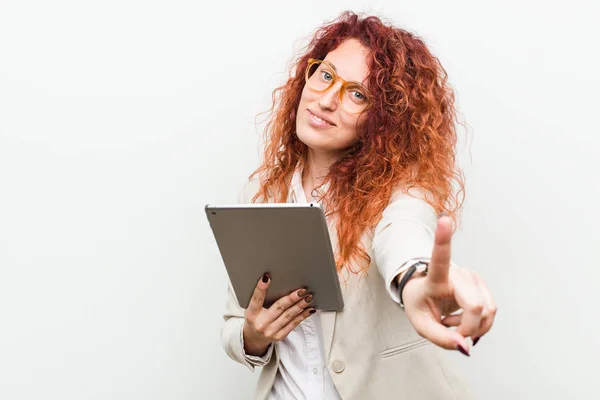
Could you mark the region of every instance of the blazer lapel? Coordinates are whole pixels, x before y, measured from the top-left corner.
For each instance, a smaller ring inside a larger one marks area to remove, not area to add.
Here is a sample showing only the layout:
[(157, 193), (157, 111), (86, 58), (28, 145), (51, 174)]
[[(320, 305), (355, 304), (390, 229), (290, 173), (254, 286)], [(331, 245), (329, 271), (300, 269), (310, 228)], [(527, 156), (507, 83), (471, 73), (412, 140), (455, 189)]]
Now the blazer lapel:
[(328, 361), (331, 349), (333, 338), (334, 333), (335, 323), (337, 312), (335, 311), (321, 311), (320, 315), (321, 319), (321, 324), (323, 337), (323, 341), (325, 354), (325, 360)]
[[(328, 362), (334, 334), (334, 331), (337, 313), (336, 311), (321, 311), (320, 314), (324, 348), (326, 361)], [(335, 218), (331, 218), (328, 222), (328, 229), (334, 254), (336, 254), (338, 247), (338, 239)], [(342, 285), (342, 296), (344, 293), (344, 288)]]

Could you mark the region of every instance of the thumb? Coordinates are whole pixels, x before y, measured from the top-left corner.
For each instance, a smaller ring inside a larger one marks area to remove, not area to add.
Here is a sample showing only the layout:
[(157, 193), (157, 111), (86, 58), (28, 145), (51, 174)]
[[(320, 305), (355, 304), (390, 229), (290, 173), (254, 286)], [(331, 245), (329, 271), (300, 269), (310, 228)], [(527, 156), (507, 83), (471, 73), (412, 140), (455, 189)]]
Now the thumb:
[(252, 315), (257, 314), (263, 307), (267, 292), (270, 285), (271, 281), (269, 273), (264, 273), (261, 278), (258, 282), (251, 296), (247, 309), (247, 314)]
[(413, 319), (412, 323), (417, 332), (423, 337), (438, 346), (450, 350), (457, 350), (468, 356), (470, 348), (465, 338), (455, 330), (452, 330), (438, 322), (432, 315), (424, 314), (420, 314)]

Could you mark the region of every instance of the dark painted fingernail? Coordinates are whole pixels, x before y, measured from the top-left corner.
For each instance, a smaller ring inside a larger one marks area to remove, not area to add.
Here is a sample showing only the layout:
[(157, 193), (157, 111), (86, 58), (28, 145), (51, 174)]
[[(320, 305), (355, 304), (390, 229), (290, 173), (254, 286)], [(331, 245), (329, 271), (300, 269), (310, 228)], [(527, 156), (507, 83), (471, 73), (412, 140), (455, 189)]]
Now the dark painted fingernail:
[(313, 296), (314, 295), (311, 294), (307, 295), (304, 299), (307, 303), (309, 303), (313, 300)]
[(469, 353), (459, 344), (457, 344), (457, 350), (461, 352), (463, 354), (468, 357), (470, 357)]
[(439, 216), (439, 218), (445, 217), (450, 215), (448, 213), (447, 211), (442, 211)]
[(309, 312), (309, 314), (314, 314), (316, 311), (316, 309), (311, 309)]
[(304, 289), (300, 289), (297, 293), (298, 296), (300, 297), (304, 297), (308, 292), (308, 291)]
[(263, 283), (267, 283), (268, 282), (270, 277), (268, 273), (265, 273), (262, 277), (262, 281)]
[(473, 346), (475, 346), (478, 342), (480, 339), (480, 337), (477, 337), (473, 339)]

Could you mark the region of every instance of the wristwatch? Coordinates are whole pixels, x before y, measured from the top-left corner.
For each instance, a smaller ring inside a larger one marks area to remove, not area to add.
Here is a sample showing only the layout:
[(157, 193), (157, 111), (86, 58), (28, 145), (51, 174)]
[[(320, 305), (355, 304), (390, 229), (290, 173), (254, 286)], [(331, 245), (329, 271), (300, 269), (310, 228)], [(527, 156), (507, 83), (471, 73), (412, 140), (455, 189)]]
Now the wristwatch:
[(402, 293), (405, 285), (415, 272), (423, 273), (427, 273), (428, 264), (424, 262), (419, 261), (408, 268), (408, 269), (402, 278), (398, 286), (399, 296), (399, 303), (402, 308), (404, 308), (402, 297)]

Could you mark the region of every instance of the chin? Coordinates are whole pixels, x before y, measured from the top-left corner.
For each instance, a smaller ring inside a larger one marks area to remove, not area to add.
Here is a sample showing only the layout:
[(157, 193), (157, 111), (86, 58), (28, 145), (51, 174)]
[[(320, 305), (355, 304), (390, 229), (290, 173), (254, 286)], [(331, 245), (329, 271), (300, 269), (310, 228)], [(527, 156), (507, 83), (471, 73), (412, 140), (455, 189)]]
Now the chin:
[(302, 126), (297, 129), (297, 136), (299, 140), (311, 149), (316, 150), (329, 150), (325, 138), (320, 134), (308, 126)]
[(344, 146), (336, 146), (331, 143), (331, 141), (324, 138), (318, 132), (314, 132), (309, 128), (307, 129), (300, 129), (297, 131), (297, 135), (300, 141), (306, 145), (310, 150), (317, 152), (321, 154), (329, 154), (331, 157), (344, 152), (345, 148)]

